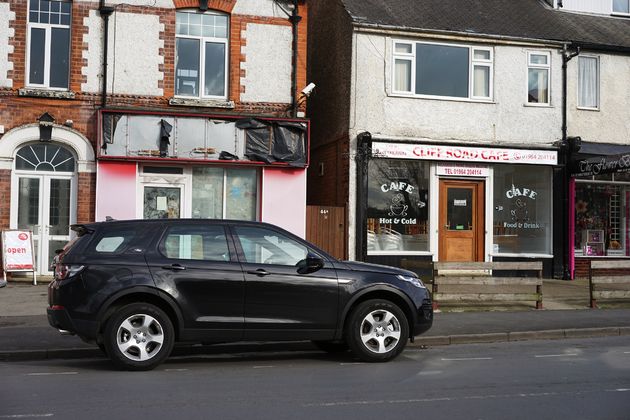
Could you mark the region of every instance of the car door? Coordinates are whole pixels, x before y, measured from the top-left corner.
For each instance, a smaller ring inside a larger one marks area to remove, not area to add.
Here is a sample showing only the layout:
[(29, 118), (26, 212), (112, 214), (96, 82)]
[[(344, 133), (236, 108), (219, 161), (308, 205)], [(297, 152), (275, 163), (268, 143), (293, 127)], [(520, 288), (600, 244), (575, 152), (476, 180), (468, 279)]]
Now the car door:
[(243, 329), (244, 279), (241, 267), (236, 257), (234, 247), (222, 224), (214, 224), (206, 222), (173, 223), (168, 225), (157, 246), (146, 258), (156, 285), (171, 295), (178, 303), (183, 313), (186, 332), (189, 338), (214, 341), (241, 339)]
[(245, 277), (245, 338), (266, 340), (275, 339), (332, 339), (338, 321), (338, 284), (336, 271), (327, 258), (323, 258), (323, 267), (313, 271), (302, 274), (298, 271), (298, 263), (307, 257), (317, 255), (307, 243), (283, 231), (268, 226), (241, 225), (231, 227)]

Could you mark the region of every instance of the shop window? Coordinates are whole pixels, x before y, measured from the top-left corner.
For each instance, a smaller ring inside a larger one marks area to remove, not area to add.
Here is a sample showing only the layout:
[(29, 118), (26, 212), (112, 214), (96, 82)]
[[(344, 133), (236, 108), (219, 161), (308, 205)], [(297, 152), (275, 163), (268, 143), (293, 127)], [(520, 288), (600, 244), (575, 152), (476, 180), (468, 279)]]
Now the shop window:
[(630, 14), (630, 0), (613, 0), (613, 13), (624, 14)]
[(42, 0), (30, 0), (29, 4), (28, 27), (27, 66), (27, 86), (36, 87), (67, 90), (69, 86), (70, 27), (71, 23), (71, 13), (72, 3), (68, 1)]
[(626, 247), (628, 243), (627, 237), (630, 230), (628, 209), (630, 209), (630, 187), (621, 185), (607, 184), (596, 184), (577, 182), (576, 187), (575, 200), (575, 234), (574, 243), (576, 256), (624, 256), (629, 255)]
[(227, 98), (228, 52), (228, 16), (217, 12), (177, 11), (176, 16), (176, 45), (175, 94), (178, 96), (200, 98), (221, 99)]
[(420, 252), (429, 250), (428, 235), (428, 208), (429, 163), (425, 162), (382, 159), (375, 159), (368, 162), (368, 191), (367, 232), (368, 254), (376, 254)]
[(415, 43), (404, 41), (395, 41), (394, 45), (393, 62), (393, 91), (397, 93), (409, 93), (423, 96), (485, 100), (491, 100), (492, 93), (493, 50), (488, 48), (443, 44)]
[(493, 253), (498, 254), (551, 254), (552, 227), (551, 223), (552, 203), (552, 173), (551, 168), (547, 167), (523, 165), (496, 165), (494, 171), (494, 202)]
[(256, 220), (257, 188), (257, 170), (248, 168), (194, 167), (192, 173), (192, 218), (205, 218), (251, 220)]

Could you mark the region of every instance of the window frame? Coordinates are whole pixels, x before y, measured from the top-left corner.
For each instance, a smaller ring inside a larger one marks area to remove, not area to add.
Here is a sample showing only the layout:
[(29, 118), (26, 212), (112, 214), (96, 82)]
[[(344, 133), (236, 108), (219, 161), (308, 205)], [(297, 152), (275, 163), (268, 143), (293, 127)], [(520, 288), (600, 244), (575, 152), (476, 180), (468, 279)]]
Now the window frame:
[[(552, 107), (551, 80), (551, 51), (535, 50), (529, 50), (527, 53), (527, 62), (525, 82), (526, 88), (525, 94), (526, 98), (526, 106), (539, 107)], [(530, 102), (529, 99), (529, 75), (530, 69), (542, 69), (547, 71), (547, 102)], [(547, 64), (543, 64), (531, 63), (531, 57), (534, 55), (543, 55), (547, 57)]]
[[(415, 41), (400, 39), (392, 39), (391, 84), (391, 94), (398, 96), (404, 96), (416, 98), (460, 101), (473, 102), (493, 102), (494, 98), (494, 48), (492, 47), (469, 45), (461, 44)], [(462, 97), (435, 95), (419, 94), (416, 93), (417, 80), (416, 77), (416, 67), (417, 63), (416, 54), (416, 48), (417, 44), (463, 48), (468, 49), (468, 97)], [(476, 66), (489, 68), (489, 97), (474, 96), (474, 69)], [(399, 60), (411, 62), (411, 82), (409, 91), (396, 90), (396, 62)], [(474, 58), (475, 51), (482, 51), (489, 52), (489, 59), (487, 60)], [(411, 53), (396, 52), (397, 45), (404, 45), (411, 46)]]
[[(29, 1), (27, 8), (27, 18), (26, 49), (25, 53), (26, 57), (25, 70), (25, 83), (26, 87), (50, 90), (59, 91), (70, 91), (71, 74), (70, 70), (72, 54), (72, 2), (66, 1), (60, 1), (60, 3), (70, 3), (70, 25), (45, 23), (36, 23), (30, 22), (31, 5)], [(52, 28), (67, 29), (69, 33), (68, 56), (68, 66), (67, 70), (68, 87), (56, 87), (50, 86), (50, 78), (52, 39)], [(32, 60), (31, 53), (31, 34), (33, 29), (43, 29), (45, 33), (44, 58), (44, 66), (43, 70), (44, 78), (44, 83), (40, 84), (31, 82), (30, 77), (30, 73)]]
[[(174, 80), (175, 86), (174, 93), (174, 97), (179, 99), (208, 100), (227, 100), (229, 96), (229, 80), (230, 70), (229, 66), (230, 50), (230, 15), (219, 11), (210, 10), (200, 13), (194, 9), (182, 9), (176, 11), (176, 15), (180, 13), (184, 14), (189, 14), (224, 16), (227, 22), (226, 31), (226, 38), (206, 37), (202, 35), (197, 36), (193, 35), (181, 35), (177, 33), (177, 27), (175, 30), (175, 46), (174, 69)], [(199, 94), (195, 96), (191, 95), (184, 95), (175, 93), (178, 79), (177, 72), (177, 63), (178, 59), (177, 44), (177, 39), (184, 39), (195, 40), (199, 42), (199, 52), (198, 56), (199, 68), (199, 74), (198, 78), (199, 84)], [(223, 64), (224, 66), (224, 81), (223, 85), (225, 94), (220, 96), (216, 95), (204, 95), (205, 87), (205, 47), (207, 43), (219, 43), (224, 45), (225, 51)]]
[(629, 12), (616, 11), (614, 8), (615, 4), (615, 0), (611, 0), (611, 13), (612, 15), (625, 16), (630, 16), (630, 0), (625, 0), (627, 4)]
[[(584, 110), (599, 111), (601, 104), (600, 100), (601, 90), (601, 64), (600, 57), (596, 55), (586, 54), (578, 56), (578, 66), (577, 89), (577, 109)], [(597, 67), (596, 72), (596, 83), (597, 91), (596, 106), (592, 107), (580, 105), (580, 95), (579, 60), (583, 58), (595, 59)]]

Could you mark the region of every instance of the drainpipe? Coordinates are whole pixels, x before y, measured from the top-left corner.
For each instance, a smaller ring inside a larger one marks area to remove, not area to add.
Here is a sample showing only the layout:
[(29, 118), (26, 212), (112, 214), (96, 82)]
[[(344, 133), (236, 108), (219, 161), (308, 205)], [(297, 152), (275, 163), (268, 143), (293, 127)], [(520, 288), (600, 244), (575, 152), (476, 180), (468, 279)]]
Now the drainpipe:
[(571, 149), (568, 144), (567, 127), (567, 68), (568, 62), (580, 53), (579, 45), (574, 52), (569, 52), (567, 44), (564, 44), (562, 52), (562, 80), (563, 84), (562, 95), (562, 138), (560, 150), (562, 159), (562, 189), (563, 187), (562, 213), (565, 218), (562, 224), (561, 234), (563, 239), (562, 242), (562, 263), (563, 269), (562, 278), (565, 280), (570, 280), (571, 276), (568, 264), (570, 259), (569, 252), (574, 248), (570, 244), (571, 238), (568, 237), (568, 230), (569, 217), (572, 216), (568, 214), (569, 204), (569, 189), (570, 179), (569, 168)]
[(365, 261), (367, 256), (367, 205), (368, 183), (368, 163), (371, 157), (372, 136), (371, 133), (366, 131), (358, 134), (356, 138), (357, 140), (355, 160), (356, 164), (356, 185), (355, 204), (356, 208), (355, 231), (355, 260), (360, 261)]
[(292, 83), (291, 90), (292, 112), (292, 117), (296, 119), (298, 110), (297, 89), (297, 76), (298, 54), (298, 25), (302, 18), (302, 17), (298, 15), (298, 0), (293, 0), (293, 10), (289, 19), (292, 25), (292, 32), (293, 36), (292, 43)]
[(107, 61), (108, 53), (108, 37), (109, 17), (114, 12), (114, 8), (110, 6), (105, 6), (105, 0), (99, 0), (99, 12), (103, 20), (103, 29), (104, 33), (103, 40), (103, 72), (102, 89), (101, 106), (103, 109), (106, 105), (107, 89), (107, 75), (108, 59)]

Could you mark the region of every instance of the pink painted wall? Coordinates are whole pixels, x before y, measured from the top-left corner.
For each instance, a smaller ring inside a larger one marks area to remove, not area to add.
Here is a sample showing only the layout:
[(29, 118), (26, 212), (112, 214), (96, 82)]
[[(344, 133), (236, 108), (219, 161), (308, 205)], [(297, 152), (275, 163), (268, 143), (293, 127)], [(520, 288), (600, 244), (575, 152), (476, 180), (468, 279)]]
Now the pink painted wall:
[(97, 166), (96, 197), (96, 221), (104, 221), (106, 216), (110, 216), (117, 220), (136, 219), (136, 180), (137, 166), (135, 162), (120, 162), (98, 161)]
[(305, 237), (306, 229), (306, 169), (289, 169), (263, 168), (262, 177), (262, 186), (261, 221), (271, 223), (279, 226), (303, 238)]

